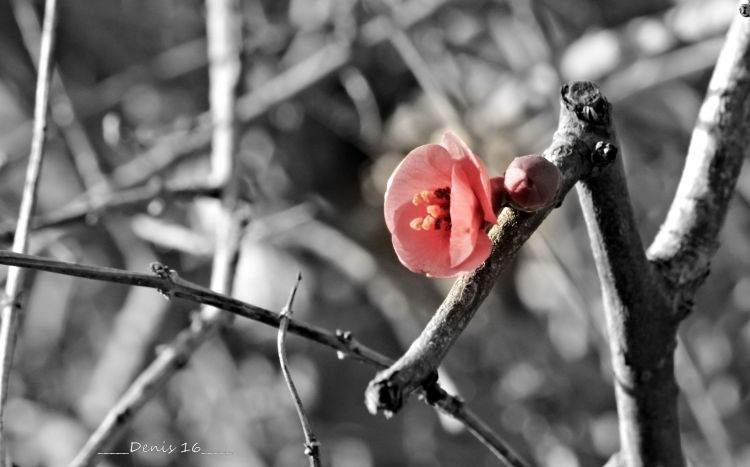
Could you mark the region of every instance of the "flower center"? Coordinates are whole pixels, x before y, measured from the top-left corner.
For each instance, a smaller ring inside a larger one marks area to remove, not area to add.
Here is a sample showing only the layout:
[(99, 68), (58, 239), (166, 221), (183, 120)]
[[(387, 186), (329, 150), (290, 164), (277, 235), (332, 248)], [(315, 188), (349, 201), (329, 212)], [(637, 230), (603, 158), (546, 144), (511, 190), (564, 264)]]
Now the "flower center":
[(451, 191), (450, 187), (443, 187), (432, 191), (426, 190), (416, 193), (411, 202), (416, 206), (425, 205), (426, 216), (422, 217), (416, 217), (410, 221), (409, 225), (414, 230), (441, 230), (450, 231), (451, 227), (450, 208), (450, 195)]

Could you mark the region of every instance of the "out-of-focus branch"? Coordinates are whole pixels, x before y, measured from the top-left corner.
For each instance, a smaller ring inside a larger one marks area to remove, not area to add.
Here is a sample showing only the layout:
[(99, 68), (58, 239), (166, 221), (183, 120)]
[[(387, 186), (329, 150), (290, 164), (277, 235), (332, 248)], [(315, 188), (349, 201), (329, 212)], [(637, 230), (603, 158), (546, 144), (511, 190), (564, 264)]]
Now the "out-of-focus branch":
[[(167, 308), (167, 303), (154, 297), (152, 293), (141, 288), (131, 288), (122, 307), (119, 311), (112, 330), (93, 370), (88, 388), (81, 393), (76, 405), (78, 415), (88, 425), (94, 425), (99, 422), (137, 374)], [(74, 106), (60, 73), (55, 70), (51, 82), (51, 117), (60, 131), (80, 182), (86, 190), (96, 186), (102, 188), (94, 195), (89, 194), (88, 201), (79, 200), (63, 208), (32, 219), (32, 226), (35, 230), (47, 221), (58, 222), (62, 225), (67, 222), (85, 220), (89, 223), (105, 212), (110, 213), (129, 204), (111, 193), (111, 186), (101, 166), (101, 155), (97, 153), (80, 119), (79, 107)], [(148, 244), (132, 235), (125, 219), (109, 217), (103, 224), (104, 229), (114, 241), (119, 251), (126, 252), (124, 259), (129, 266), (143, 264), (153, 259), (154, 255)], [(29, 52), (38, 62), (38, 51), (41, 40), (41, 21), (31, 3), (24, 0), (15, 0), (13, 12)], [(152, 186), (139, 188), (144, 204), (153, 201), (152, 192), (158, 187)], [(134, 191), (124, 196), (129, 201), (137, 201), (138, 196)], [(167, 186), (160, 193), (170, 192)]]
[[(618, 160), (605, 170), (583, 178), (578, 186), (578, 192), (589, 234), (597, 270), (601, 283), (616, 390), (621, 442), (619, 461), (628, 467), (655, 465), (670, 467), (684, 467), (677, 411), (677, 385), (674, 377), (673, 360), (676, 327), (667, 298), (656, 275), (647, 261), (634, 218), (625, 180), (622, 161)], [(603, 141), (616, 145), (609, 103), (592, 84), (589, 91), (591, 98), (599, 102), (602, 111), (593, 123), (598, 125), (598, 133)]]
[[(76, 173), (86, 188), (96, 185), (103, 178), (103, 171), (100, 158), (90, 141), (83, 126), (80, 121), (59, 72), (55, 70), (51, 78), (51, 104), (50, 108), (52, 119), (61, 132), (65, 143), (76, 168)], [(41, 42), (40, 20), (37, 15), (32, 4), (28, 2), (16, 0), (14, 4), (13, 12), (23, 37), (29, 54), (38, 62), (38, 55), (37, 51)]]
[[(34, 230), (63, 227), (78, 223), (89, 223), (97, 221), (101, 216), (132, 210), (141, 209), (155, 200), (169, 201), (188, 200), (199, 196), (218, 197), (221, 191), (219, 187), (205, 184), (201, 185), (171, 182), (166, 184), (154, 183), (114, 192), (104, 192), (95, 197), (90, 197), (76, 200), (58, 210), (32, 218), (31, 226)], [(0, 224), (0, 241), (8, 241), (12, 233), (10, 225), (4, 227)]]
[(677, 191), (665, 221), (648, 250), (648, 258), (656, 265), (680, 303), (675, 303), (683, 311), (675, 310), (681, 316), (691, 309), (694, 292), (708, 274), (711, 260), (718, 246), (718, 234), (724, 220), (744, 158), (750, 155), (750, 134), (747, 130), (747, 123), (750, 119), (750, 21), (736, 13), (719, 57), (689, 145), (687, 159)]
[[(489, 258), (479, 269), (458, 279), (446, 298), (424, 330), (404, 355), (392, 366), (379, 374), (370, 382), (366, 394), (366, 401), (370, 412), (384, 411), (387, 415), (398, 410), (407, 396), (421, 386), (435, 378), (437, 368), (451, 346), (465, 328), (493, 286), (498, 276), (510, 262), (523, 244), (552, 210), (551, 207), (529, 214), (508, 208), (501, 212), (497, 225), (491, 229), (490, 234), (494, 246)], [(562, 108), (558, 129), (549, 148), (545, 152), (545, 156), (560, 169), (563, 179), (561, 191), (558, 195), (559, 202), (580, 178), (588, 175), (597, 168), (598, 164), (605, 165), (610, 162), (607, 152), (594, 152), (595, 145), (601, 141), (601, 132), (593, 131), (599, 128), (592, 123), (605, 109), (599, 107), (600, 103), (591, 92), (592, 85), (585, 83), (575, 83), (562, 87)]]
[[(243, 219), (237, 212), (237, 198), (235, 164), (235, 100), (240, 71), (241, 26), (238, 6), (234, 0), (211, 0), (206, 2), (207, 37), (209, 64), (212, 143), (211, 171), (209, 185), (221, 188), (221, 207), (216, 224), (216, 242), (211, 279), (211, 288), (223, 294), (229, 294), (234, 277)], [(139, 409), (185, 364), (200, 345), (215, 334), (231, 315), (214, 306), (204, 303), (192, 327), (180, 333), (177, 338), (164, 348), (159, 356), (136, 380), (108, 414), (77, 456), (72, 465), (80, 466), (92, 464), (96, 452), (112, 444), (123, 432), (129, 424), (130, 415)], [(165, 269), (157, 269), (162, 275), (169, 274)]]
[[(55, 44), (58, 6), (56, 0), (46, 0), (35, 100), (33, 133), (27, 171), (13, 246), (13, 252), (24, 253), (28, 247), (30, 224), (36, 202), (36, 196), (43, 158), (46, 135), (49, 94), (53, 66), (52, 57)], [(21, 290), (25, 271), (18, 268), (9, 268), (0, 314), (0, 465), (6, 466), (8, 459), (8, 448), (4, 428), (5, 407), (8, 395), (9, 376), (11, 371), (19, 317), (22, 311)]]
[[(351, 60), (354, 46), (371, 47), (390, 39), (389, 16), (380, 15), (365, 23), (356, 37), (330, 43), (305, 59), (281, 72), (272, 79), (239, 98), (237, 102), (237, 119), (245, 124), (258, 118), (277, 105), (297, 95), (343, 67)], [(197, 118), (195, 128), (166, 137), (154, 147), (113, 171), (112, 176), (113, 183), (120, 187), (130, 187), (141, 183), (171, 165), (173, 161), (189, 153), (203, 149), (210, 142), (212, 132), (210, 118), (206, 113)], [(394, 20), (401, 29), (409, 28), (433, 14), (438, 8), (445, 4), (448, 0), (437, 0), (423, 1), (412, 0), (401, 5), (392, 12)]]

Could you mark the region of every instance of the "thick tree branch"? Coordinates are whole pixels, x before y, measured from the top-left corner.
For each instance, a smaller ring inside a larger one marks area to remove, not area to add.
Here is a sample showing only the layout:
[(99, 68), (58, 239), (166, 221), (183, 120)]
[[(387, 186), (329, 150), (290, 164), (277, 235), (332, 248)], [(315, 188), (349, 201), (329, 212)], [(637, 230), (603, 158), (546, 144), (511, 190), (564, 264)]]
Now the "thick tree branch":
[(589, 197), (581, 196), (588, 219), (604, 289), (617, 389), (622, 451), (609, 463), (627, 467), (648, 465), (683, 466), (677, 415), (677, 387), (673, 374), (673, 359), (677, 326), (692, 308), (693, 295), (708, 275), (711, 260), (718, 246), (718, 233), (723, 223), (743, 160), (749, 153), (750, 134), (746, 130), (750, 107), (750, 22), (736, 14), (720, 55), (692, 136), (682, 177), (666, 219), (648, 251), (651, 268), (645, 265), (629, 207), (621, 167), (616, 167), (587, 186)]
[(750, 119), (750, 21), (736, 13), (713, 73), (690, 143), (685, 167), (675, 196), (665, 221), (648, 250), (648, 257), (657, 266), (676, 296), (677, 314), (683, 315), (690, 310), (693, 293), (708, 274), (711, 260), (718, 246), (718, 234), (724, 220), (744, 158), (750, 155), (750, 134), (747, 130), (747, 124)]
[[(621, 442), (620, 462), (629, 467), (648, 466), (680, 467), (684, 465), (680, 441), (677, 411), (677, 387), (673, 372), (673, 353), (676, 341), (676, 323), (672, 316), (670, 307), (657, 276), (647, 261), (637, 229), (629, 199), (622, 164), (619, 160), (605, 170), (583, 178), (578, 187), (579, 198), (581, 202), (601, 283), (615, 379)], [(615, 135), (610, 123), (609, 103), (593, 86), (591, 92), (605, 110), (599, 117), (601, 139), (616, 144)]]
[[(424, 330), (407, 351), (394, 365), (379, 374), (370, 382), (366, 394), (366, 403), (371, 412), (383, 411), (388, 415), (397, 411), (410, 393), (436, 378), (436, 370), (448, 350), (468, 324), (479, 306), (489, 293), (499, 275), (511, 261), (519, 249), (551, 211), (551, 207), (530, 214), (507, 208), (501, 212), (497, 225), (491, 229), (490, 236), (494, 245), (489, 259), (473, 273), (463, 276), (457, 280), (446, 298)], [(601, 102), (593, 92), (594, 88), (586, 82), (563, 86), (560, 121), (552, 143), (543, 154), (561, 170), (563, 181), (558, 197), (559, 203), (577, 181), (609, 163), (614, 152), (608, 146), (599, 151), (593, 151), (606, 133), (597, 126), (595, 119), (608, 109), (599, 107)]]

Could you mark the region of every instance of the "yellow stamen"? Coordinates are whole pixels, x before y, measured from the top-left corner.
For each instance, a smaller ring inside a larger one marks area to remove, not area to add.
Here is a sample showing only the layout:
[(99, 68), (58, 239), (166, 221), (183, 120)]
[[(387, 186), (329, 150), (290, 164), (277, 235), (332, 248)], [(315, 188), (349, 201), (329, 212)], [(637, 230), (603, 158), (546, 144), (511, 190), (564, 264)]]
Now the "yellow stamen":
[(432, 204), (427, 206), (426, 210), (429, 215), (433, 217), (438, 218), (442, 216), (443, 215), (448, 213), (448, 211), (445, 206), (436, 204)]
[(418, 217), (413, 219), (412, 219), (409, 224), (412, 229), (418, 231), (422, 229), (423, 219), (424, 218)]
[(427, 215), (424, 217), (416, 217), (411, 220), (409, 224), (411, 229), (418, 231), (441, 230), (450, 231), (452, 227), (450, 217), (450, 187), (445, 187), (432, 190), (423, 190), (414, 194), (412, 200), (412, 204), (416, 206), (426, 204), (425, 209)]

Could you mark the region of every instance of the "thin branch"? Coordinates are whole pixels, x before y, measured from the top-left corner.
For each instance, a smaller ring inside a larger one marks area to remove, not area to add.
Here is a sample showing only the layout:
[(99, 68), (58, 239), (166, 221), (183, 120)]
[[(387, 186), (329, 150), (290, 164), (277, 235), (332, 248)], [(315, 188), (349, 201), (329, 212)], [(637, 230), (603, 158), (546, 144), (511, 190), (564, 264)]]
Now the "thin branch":
[[(174, 297), (212, 306), (243, 317), (277, 328), (280, 323), (280, 316), (276, 313), (216, 292), (180, 278), (176, 272), (159, 263), (152, 263), (151, 268), (157, 275), (143, 274), (113, 268), (84, 265), (47, 259), (42, 257), (0, 251), (0, 264), (13, 266), (96, 280), (155, 289), (168, 298)], [(139, 376), (89, 440), (71, 466), (89, 465), (93, 458), (84, 463), (79, 458), (84, 451), (93, 456), (105, 446), (102, 441), (112, 439), (109, 435), (96, 437), (98, 433), (108, 433), (127, 424), (134, 413), (148, 401), (172, 375), (164, 375), (165, 371), (177, 372), (185, 364), (187, 356), (205, 340), (205, 336), (196, 337), (190, 330), (185, 330), (177, 337), (175, 344), (161, 349), (157, 358), (144, 373)], [(342, 331), (333, 332), (295, 320), (289, 320), (288, 332), (335, 350), (340, 358), (347, 357), (383, 369), (392, 364), (393, 360), (362, 344), (348, 332)], [(442, 397), (434, 397), (426, 402), (452, 416), (467, 426), (480, 441), (494, 447), (493, 452), (511, 451), (499, 436), (478, 424), (478, 418), (458, 399), (445, 393)]]
[[(460, 277), (421, 334), (402, 357), (391, 367), (377, 375), (370, 383), (366, 392), (367, 408), (373, 413), (383, 411), (388, 415), (398, 410), (408, 395), (435, 377), (436, 369), (450, 348), (468, 324), (483, 301), (489, 293), (499, 275), (512, 260), (520, 248), (551, 211), (551, 207), (529, 214), (507, 208), (502, 211), (495, 226), (489, 232), (494, 247), (488, 260), (474, 272)], [(603, 111), (590, 93), (590, 87), (586, 82), (563, 86), (561, 115), (557, 131), (550, 146), (545, 152), (545, 156), (559, 168), (562, 174), (562, 187), (558, 197), (559, 203), (578, 180), (610, 162), (605, 152), (595, 152), (594, 148), (602, 139), (596, 127), (588, 121)]]
[[(244, 215), (238, 211), (238, 192), (236, 166), (236, 101), (241, 68), (240, 58), (242, 38), (239, 6), (236, 0), (206, 0), (206, 29), (208, 49), (210, 88), (210, 109), (212, 120), (210, 184), (221, 187), (221, 205), (215, 229), (216, 247), (214, 253), (210, 289), (229, 294), (234, 280)], [(204, 326), (220, 325), (229, 318), (228, 314), (204, 305), (199, 318)]]
[(750, 134), (747, 130), (747, 123), (750, 119), (750, 108), (747, 104), (750, 98), (750, 21), (736, 13), (715, 68), (691, 138), (683, 174), (665, 221), (648, 250), (648, 257), (657, 267), (666, 280), (677, 300), (678, 314), (683, 315), (691, 309), (694, 292), (708, 274), (711, 259), (718, 247), (718, 234), (723, 224), (744, 157), (750, 156)]
[(369, 82), (362, 72), (355, 66), (346, 66), (339, 74), (339, 79), (347, 94), (351, 100), (357, 112), (359, 119), (359, 134), (360, 138), (370, 150), (377, 147), (381, 140), (382, 130), (382, 118), (374, 92)]
[[(78, 116), (59, 72), (54, 70), (51, 80), (51, 113), (52, 119), (60, 130), (76, 169), (76, 174), (86, 188), (96, 185), (103, 177), (103, 170), (101, 166), (101, 158), (92, 145)], [(14, 15), (24, 39), (28, 52), (38, 61), (37, 51), (41, 42), (41, 29), (39, 25), (41, 21), (30, 2), (15, 0), (13, 9)]]
[[(50, 85), (53, 65), (52, 58), (56, 37), (55, 32), (57, 21), (57, 0), (46, 0), (40, 56), (37, 80), (33, 133), (28, 165), (19, 214), (19, 218), (13, 244), (13, 251), (23, 253), (27, 249), (31, 218), (36, 204), (36, 196), (44, 153)], [(9, 378), (12, 365), (19, 316), (22, 311), (21, 290), (24, 275), (21, 269), (11, 268), (8, 273), (0, 318), (0, 465), (6, 465), (8, 457), (8, 448), (4, 430), (5, 405), (7, 400)]]
[[(170, 182), (165, 184), (159, 183), (153, 183), (114, 192), (100, 192), (98, 196), (78, 199), (59, 209), (48, 213), (36, 216), (31, 221), (31, 227), (35, 230), (64, 227), (75, 224), (84, 223), (90, 224), (98, 221), (102, 216), (134, 210), (139, 210), (156, 200), (168, 201), (189, 200), (200, 196), (215, 197), (220, 195), (220, 188), (213, 185), (189, 183), (176, 183)], [(12, 234), (9, 227), (0, 226), (0, 241), (6, 241)]]
[(465, 407), (464, 403), (460, 399), (450, 396), (435, 382), (426, 384), (424, 388), (420, 390), (420, 396), (424, 398), (427, 402), (436, 407), (444, 413), (452, 416), (457, 419), (462, 421), (469, 431), (483, 443), (497, 458), (510, 467), (527, 467), (531, 465), (521, 458), (514, 450), (504, 443), (492, 443), (493, 438), (496, 436), (492, 430), (473, 413), (469, 412)]
[(211, 126), (209, 113), (205, 112), (196, 117), (193, 125), (189, 128), (181, 128), (159, 139), (157, 143), (146, 151), (136, 155), (128, 162), (117, 167), (110, 174), (111, 181), (114, 186), (121, 188), (128, 188), (144, 183), (153, 177), (161, 174), (187, 156), (200, 151), (204, 151), (211, 138)]
[[(619, 462), (628, 467), (655, 465), (667, 467), (684, 467), (677, 410), (677, 386), (674, 376), (673, 352), (675, 344), (676, 323), (658, 277), (646, 258), (632, 210), (621, 159), (606, 169), (583, 179), (577, 188), (589, 235), (602, 290), (614, 377), (619, 420), (621, 448)], [(611, 121), (611, 107), (596, 87), (592, 86), (590, 93), (603, 109), (594, 122), (599, 125), (601, 139), (613, 145), (617, 144)]]
[(302, 427), (305, 440), (304, 446), (305, 448), (304, 452), (309, 458), (310, 467), (318, 467), (321, 465), (320, 458), (320, 444), (315, 436), (304, 409), (302, 401), (293, 382), (291, 374), (288, 367), (285, 343), (289, 322), (293, 313), (292, 306), (298, 288), (302, 278), (301, 273), (298, 273), (296, 281), (290, 293), (287, 304), (282, 310), (280, 314), (280, 324), (277, 337), (277, 349), (282, 373), (293, 400)]
[(418, 49), (416, 45), (409, 36), (394, 20), (395, 16), (390, 7), (382, 0), (377, 0), (377, 7), (386, 11), (382, 18), (389, 19), (385, 22), (388, 32), (389, 40), (392, 46), (400, 56), (403, 62), (409, 69), (436, 110), (444, 124), (450, 127), (458, 127), (464, 132), (461, 115), (456, 105), (451, 100), (449, 94)]

